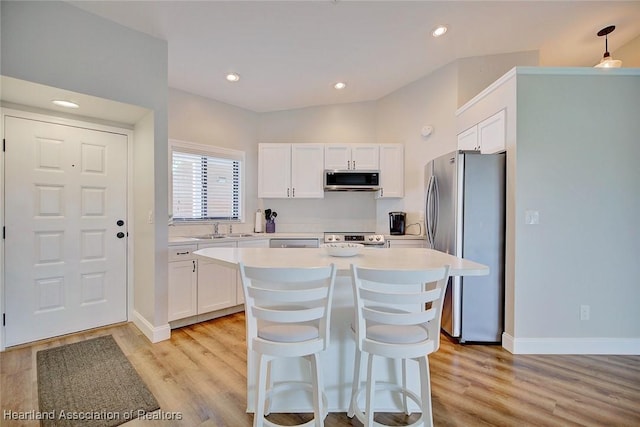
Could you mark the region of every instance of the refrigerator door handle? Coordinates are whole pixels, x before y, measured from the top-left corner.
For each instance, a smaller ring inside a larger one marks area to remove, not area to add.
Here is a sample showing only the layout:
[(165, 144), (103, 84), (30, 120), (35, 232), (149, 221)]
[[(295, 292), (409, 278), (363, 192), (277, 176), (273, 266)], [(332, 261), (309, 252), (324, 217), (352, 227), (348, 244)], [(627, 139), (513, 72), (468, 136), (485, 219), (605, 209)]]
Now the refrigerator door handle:
[(425, 193), (425, 232), (427, 239), (428, 244), (430, 248), (433, 248), (433, 242), (431, 234), (431, 221), (432, 221), (430, 208), (431, 204), (431, 187), (433, 176), (430, 176), (426, 186)]
[(433, 209), (437, 206), (437, 197), (435, 176), (431, 175), (429, 179), (426, 192), (426, 201), (425, 205), (426, 219), (425, 230), (430, 248), (433, 248), (435, 243), (435, 233), (437, 221), (437, 209)]
[(435, 246), (435, 236), (437, 232), (438, 227), (439, 213), (439, 195), (438, 184), (437, 180), (434, 175), (433, 186), (433, 218), (434, 216), (433, 225), (433, 230), (432, 232), (434, 243)]

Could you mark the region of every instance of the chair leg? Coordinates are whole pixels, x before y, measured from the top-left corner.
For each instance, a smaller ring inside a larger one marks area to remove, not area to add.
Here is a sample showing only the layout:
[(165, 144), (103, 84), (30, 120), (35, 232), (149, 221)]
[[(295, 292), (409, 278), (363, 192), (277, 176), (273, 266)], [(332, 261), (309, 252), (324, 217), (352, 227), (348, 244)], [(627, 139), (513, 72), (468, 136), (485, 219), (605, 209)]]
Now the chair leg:
[(264, 355), (260, 355), (259, 366), (257, 374), (256, 389), (255, 410), (254, 414), (253, 427), (261, 427), (264, 425), (265, 409), (265, 400), (267, 381), (267, 372), (270, 362)]
[(418, 360), (420, 368), (421, 396), (421, 403), (423, 414), (422, 414), (425, 426), (433, 426), (433, 415), (431, 397), (430, 374), (429, 367), (428, 356), (424, 356)]
[(365, 415), (366, 417), (364, 425), (366, 427), (370, 427), (374, 425), (374, 414), (375, 392), (375, 381), (373, 365), (374, 359), (374, 354), (369, 354), (367, 371), (366, 404), (366, 411)]
[(410, 415), (409, 408), (408, 410), (407, 393), (406, 394), (407, 386), (407, 359), (402, 359), (402, 390), (403, 388), (402, 394), (403, 408), (406, 415)]
[[(272, 362), (271, 362), (267, 364), (266, 375), (266, 390), (271, 390), (273, 387), (273, 380), (271, 372), (272, 366)], [(265, 417), (269, 415), (271, 413), (271, 409), (272, 399), (268, 394), (265, 398), (265, 411), (264, 415)]]
[(362, 352), (356, 347), (355, 352), (354, 371), (353, 376), (351, 397), (348, 412), (347, 414), (350, 419), (355, 415), (355, 409), (357, 405), (357, 401), (356, 400), (360, 385), (360, 373), (362, 356)]
[(324, 424), (324, 418), (325, 410), (323, 402), (321, 373), (319, 355), (317, 352), (307, 357), (311, 365), (312, 383), (314, 413), (314, 425), (317, 427), (322, 427)]

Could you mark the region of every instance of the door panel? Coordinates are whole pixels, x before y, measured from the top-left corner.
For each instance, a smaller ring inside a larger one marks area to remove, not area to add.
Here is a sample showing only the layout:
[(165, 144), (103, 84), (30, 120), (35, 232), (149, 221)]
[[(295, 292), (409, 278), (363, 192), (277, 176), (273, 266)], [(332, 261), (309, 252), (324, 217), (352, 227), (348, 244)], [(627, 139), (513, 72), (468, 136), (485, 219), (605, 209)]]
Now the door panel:
[(126, 249), (126, 225), (118, 226), (117, 221), (126, 219), (127, 161), (127, 136), (106, 132), (15, 117), (6, 117), (5, 126), (6, 151), (5, 156), (5, 231), (6, 346), (9, 346), (127, 320)]

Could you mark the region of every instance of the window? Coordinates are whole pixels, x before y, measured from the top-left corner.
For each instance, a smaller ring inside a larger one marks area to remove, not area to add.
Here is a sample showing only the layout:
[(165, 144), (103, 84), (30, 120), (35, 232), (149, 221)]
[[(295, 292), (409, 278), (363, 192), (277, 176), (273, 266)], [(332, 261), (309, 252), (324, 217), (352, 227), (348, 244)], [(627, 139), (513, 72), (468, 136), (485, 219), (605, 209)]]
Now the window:
[(238, 151), (177, 141), (171, 141), (171, 192), (172, 218), (174, 222), (189, 222), (213, 220), (220, 220), (241, 221), (243, 217), (243, 173), (244, 153)]

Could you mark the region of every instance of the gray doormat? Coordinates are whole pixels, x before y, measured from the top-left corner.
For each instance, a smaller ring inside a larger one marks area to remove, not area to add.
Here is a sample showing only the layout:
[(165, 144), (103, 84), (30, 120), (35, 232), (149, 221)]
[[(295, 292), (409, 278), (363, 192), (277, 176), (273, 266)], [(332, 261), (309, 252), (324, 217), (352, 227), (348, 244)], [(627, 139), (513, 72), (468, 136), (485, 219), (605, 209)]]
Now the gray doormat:
[(111, 335), (110, 335), (37, 352), (37, 372), (39, 407), (42, 426), (117, 426), (146, 413), (159, 409), (159, 405)]

